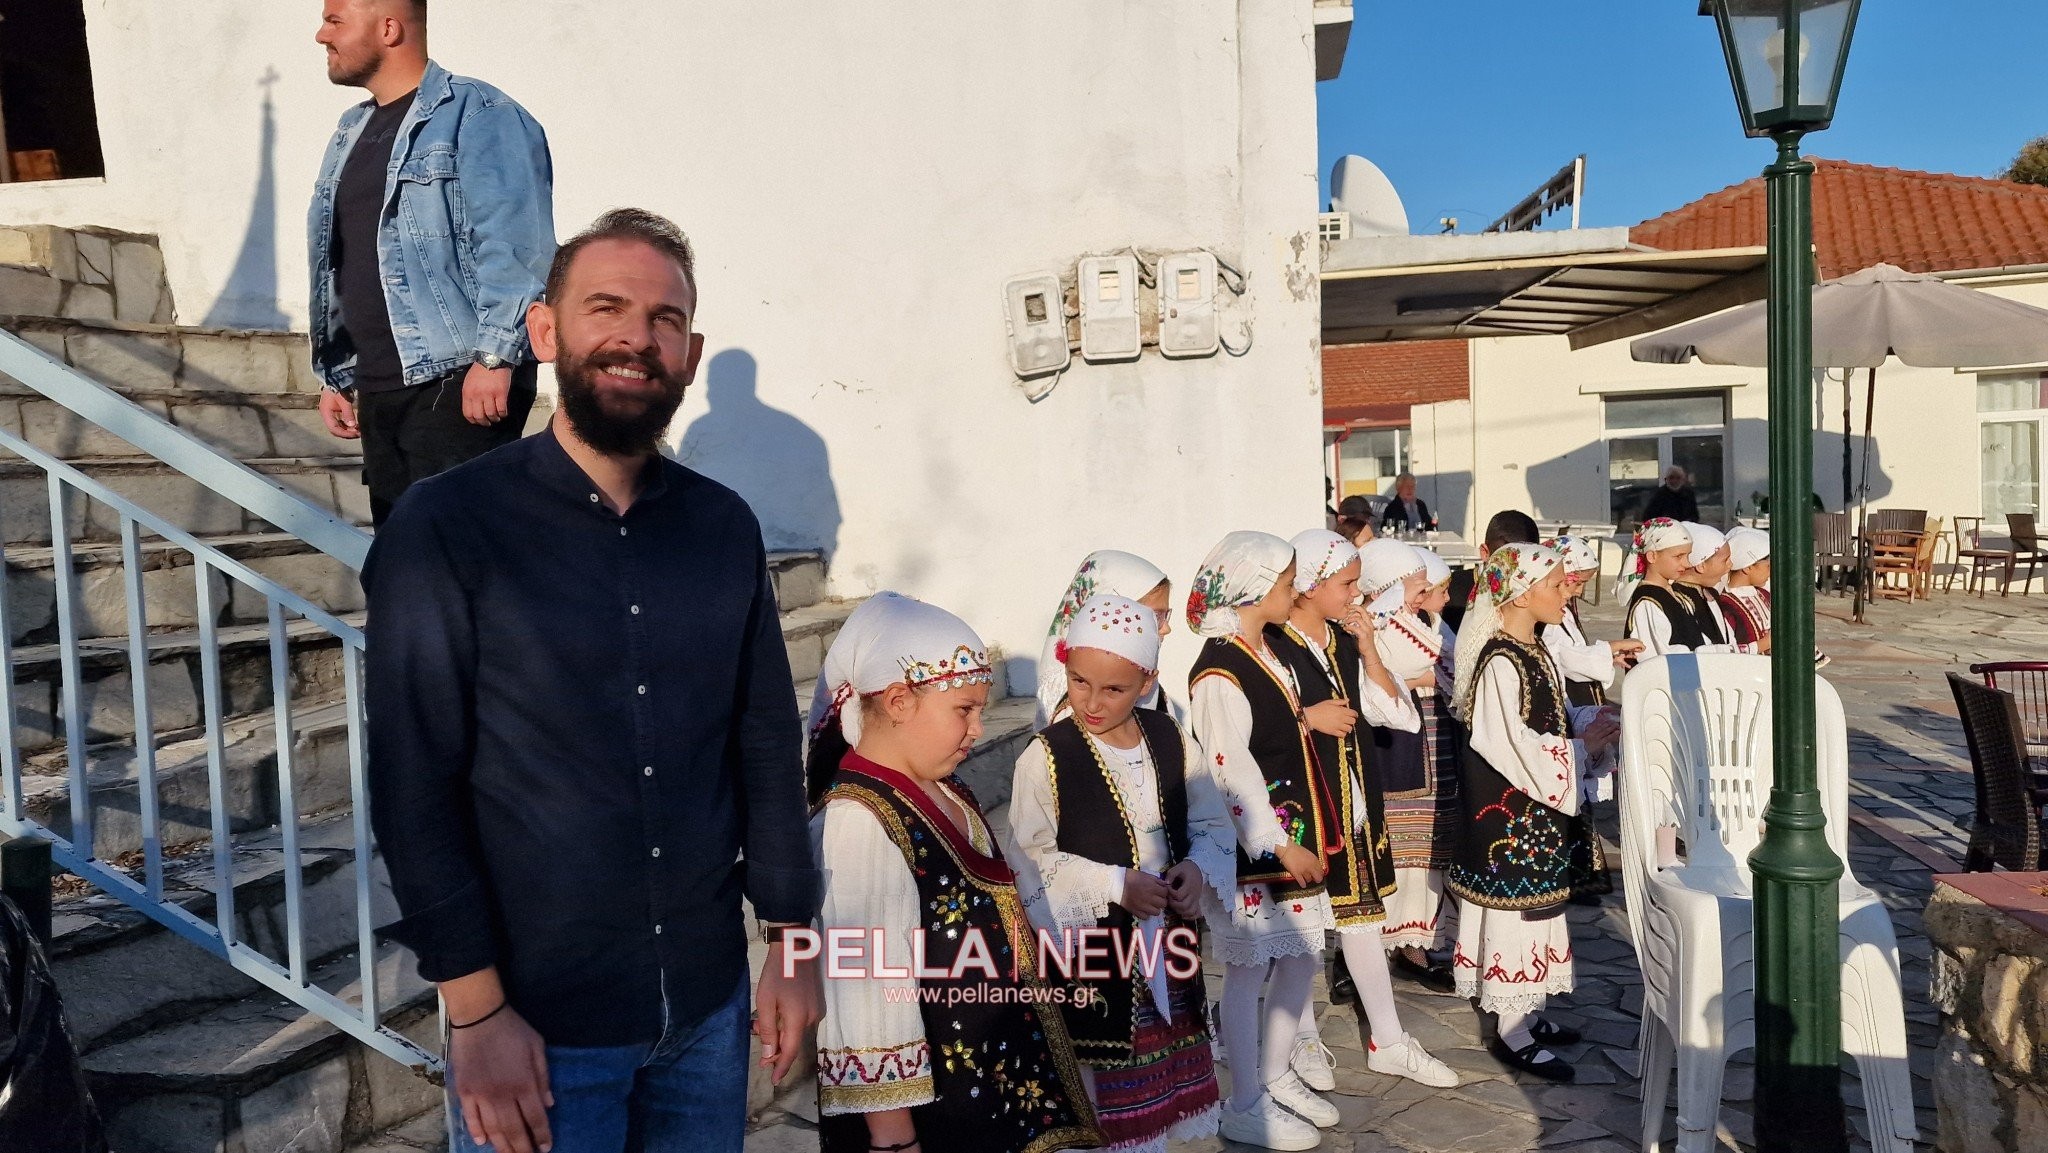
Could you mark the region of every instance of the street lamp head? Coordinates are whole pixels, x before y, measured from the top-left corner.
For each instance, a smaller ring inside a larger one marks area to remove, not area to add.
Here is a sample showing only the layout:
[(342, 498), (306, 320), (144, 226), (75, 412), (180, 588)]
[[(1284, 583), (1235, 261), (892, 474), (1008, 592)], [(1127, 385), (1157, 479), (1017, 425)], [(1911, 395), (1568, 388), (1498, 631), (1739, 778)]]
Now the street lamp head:
[(1832, 119), (1861, 0), (1701, 0), (1701, 15), (1711, 15), (1716, 22), (1746, 133), (1753, 137), (1826, 129)]

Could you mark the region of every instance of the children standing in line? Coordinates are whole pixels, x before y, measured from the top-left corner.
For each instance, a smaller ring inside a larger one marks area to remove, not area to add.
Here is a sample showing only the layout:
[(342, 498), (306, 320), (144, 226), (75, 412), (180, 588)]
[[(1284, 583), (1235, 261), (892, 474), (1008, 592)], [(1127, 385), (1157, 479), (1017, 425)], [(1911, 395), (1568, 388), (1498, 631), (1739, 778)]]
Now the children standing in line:
[[(1038, 971), (1033, 936), (1009, 868), (972, 796), (951, 776), (977, 740), (993, 674), (983, 643), (966, 625), (944, 610), (892, 593), (881, 593), (851, 614), (827, 657), (812, 709), (813, 757), (850, 746), (834, 773), (813, 771), (812, 779), (827, 786), (812, 825), (826, 879), (820, 926), (826, 934), (850, 932), (869, 947), (852, 976), (824, 981), (826, 1012), (817, 1039), (821, 1145), (825, 1153), (1040, 1153), (1102, 1144), (1065, 1026)], [(920, 968), (913, 969), (914, 939), (921, 933)], [(815, 738), (829, 730), (840, 738), (825, 747)]]
[(1461, 804), (1456, 764), (1459, 730), (1437, 700), (1437, 666), (1444, 648), (1443, 632), (1417, 614), (1430, 588), (1422, 553), (1413, 546), (1386, 537), (1369, 543), (1360, 553), (1362, 590), (1381, 625), (1372, 634), (1381, 658), (1424, 723), (1414, 731), (1388, 726), (1375, 727), (1371, 734), (1385, 789), (1387, 820), (1397, 881), (1383, 928), (1383, 945), (1393, 952), (1392, 969), (1439, 992), (1450, 993), (1453, 978), (1448, 966), (1429, 957), (1429, 951), (1447, 948), (1454, 930), (1455, 911), (1444, 899), (1443, 871), (1450, 864), (1460, 832)]
[(1493, 552), (1480, 572), (1480, 599), (1469, 618), (1455, 683), (1459, 712), (1469, 723), (1470, 741), (1464, 761), (1469, 826), (1447, 884), (1462, 903), (1455, 961), (1459, 991), (1499, 1018), (1491, 1050), (1504, 1064), (1551, 1080), (1571, 1081), (1574, 1070), (1546, 1046), (1576, 1040), (1574, 1033), (1539, 1017), (1550, 996), (1573, 987), (1573, 956), (1564, 908), (1570, 892), (1569, 823), (1580, 807), (1580, 768), (1586, 745), (1611, 743), (1618, 729), (1610, 720), (1576, 741), (1571, 734), (1562, 678), (1538, 636), (1539, 627), (1562, 620), (1565, 610), (1563, 558), (1537, 545), (1514, 544)]
[[(1575, 730), (1582, 731), (1594, 721), (1600, 709), (1612, 708), (1606, 694), (1617, 669), (1628, 667), (1645, 646), (1638, 640), (1595, 642), (1586, 634), (1578, 605), (1590, 581), (1598, 578), (1598, 558), (1585, 540), (1567, 534), (1545, 544), (1562, 557), (1567, 602), (1562, 620), (1542, 627), (1541, 638), (1562, 675)], [(1611, 800), (1613, 785), (1610, 764), (1590, 760), (1584, 768), (1586, 794), (1590, 801), (1572, 821), (1572, 900), (1580, 904), (1599, 904), (1599, 897), (1614, 891), (1604, 847), (1593, 821), (1590, 800)]]
[(1211, 551), (1195, 578), (1187, 608), (1189, 623), (1206, 640), (1190, 675), (1192, 729), (1225, 795), (1237, 834), (1236, 887), (1229, 899), (1208, 908), (1214, 953), (1226, 966), (1218, 1025), (1233, 1081), (1219, 1127), (1227, 1139), (1272, 1149), (1305, 1150), (1321, 1143), (1316, 1124), (1335, 1124), (1337, 1111), (1304, 1087), (1289, 1099), (1313, 1117), (1307, 1121), (1279, 1103), (1268, 1086), (1298, 1080), (1289, 1067), (1298, 1027), (1333, 916), (1324, 886), (1327, 856), (1342, 849), (1342, 817), (1321, 779), (1308, 731), (1347, 734), (1357, 714), (1335, 699), (1303, 709), (1296, 679), (1267, 642), (1266, 627), (1286, 621), (1293, 604), (1294, 553), (1288, 542), (1262, 532), (1231, 532)]
[[(1033, 728), (1044, 729), (1060, 712), (1068, 687), (1067, 674), (1059, 653), (1069, 621), (1080, 606), (1093, 596), (1105, 594), (1121, 596), (1138, 601), (1154, 612), (1161, 638), (1171, 632), (1171, 582), (1167, 575), (1149, 562), (1130, 553), (1113, 550), (1099, 550), (1088, 555), (1075, 572), (1061, 600), (1044, 643), (1038, 667), (1038, 709)], [(1157, 709), (1160, 695), (1156, 685), (1140, 706)]]
[[(1719, 595), (1719, 602), (1732, 641), (1755, 646), (1752, 651), (1769, 653), (1771, 632), (1771, 549), (1769, 533), (1754, 528), (1738, 527), (1727, 534), (1730, 556), (1727, 580)], [(1817, 647), (1814, 654), (1817, 669), (1826, 666), (1831, 659)]]
[(1753, 653), (1760, 651), (1752, 644), (1736, 643), (1732, 637), (1718, 599), (1719, 592), (1729, 570), (1730, 554), (1726, 536), (1719, 530), (1701, 523), (1687, 522), (1683, 525), (1691, 541), (1688, 570), (1679, 577), (1677, 588), (1689, 601), (1709, 645), (1718, 646), (1714, 651)]
[(1152, 960), (1111, 976), (1078, 974), (1089, 1000), (1066, 1007), (1065, 1017), (1109, 1150), (1163, 1153), (1169, 1140), (1196, 1139), (1217, 1132), (1218, 1088), (1206, 1023), (1206, 998), (1200, 969), (1174, 977), (1161, 947), (1170, 933), (1193, 943), (1204, 891), (1221, 901), (1236, 895), (1235, 836), (1220, 794), (1191, 738), (1167, 714), (1137, 706), (1156, 685), (1160, 637), (1153, 611), (1124, 596), (1097, 594), (1069, 615), (1060, 656), (1068, 681), (1060, 717), (1040, 732), (1017, 760), (1009, 812), (1019, 889), (1035, 926), (1075, 946), (1068, 953), (1079, 962), (1080, 933), (1097, 931), (1114, 958), (1149, 955), (1118, 952), (1137, 935), (1149, 941)]
[(1689, 596), (1678, 588), (1678, 582), (1691, 566), (1692, 537), (1681, 523), (1663, 517), (1643, 522), (1635, 534), (1633, 576), (1624, 579), (1620, 590), (1627, 596), (1624, 635), (1643, 642), (1647, 657), (1683, 651), (1721, 651), (1723, 642), (1709, 639)]
[[(1383, 901), (1395, 888), (1394, 860), (1384, 818), (1384, 791), (1377, 764), (1367, 759), (1365, 734), (1355, 727), (1349, 734), (1312, 733), (1312, 740), (1325, 783), (1338, 798), (1343, 819), (1344, 848), (1330, 858), (1326, 882), (1342, 954), (1371, 1031), (1366, 1066), (1374, 1072), (1406, 1077), (1437, 1087), (1455, 1087), (1458, 1076), (1421, 1047), (1401, 1026), (1380, 930), (1387, 916)], [(1295, 536), (1294, 606), (1285, 625), (1268, 630), (1269, 641), (1293, 673), (1304, 707), (1335, 699), (1355, 708), (1364, 724), (1413, 731), (1420, 727), (1410, 694), (1387, 671), (1372, 640), (1369, 613), (1357, 604), (1360, 567), (1358, 550), (1336, 533), (1315, 529)], [(1315, 1090), (1335, 1088), (1329, 1050), (1321, 1044), (1311, 1006), (1303, 1006), (1304, 1024), (1290, 1064), (1300, 1082)], [(1289, 1095), (1273, 1091), (1284, 1104)]]

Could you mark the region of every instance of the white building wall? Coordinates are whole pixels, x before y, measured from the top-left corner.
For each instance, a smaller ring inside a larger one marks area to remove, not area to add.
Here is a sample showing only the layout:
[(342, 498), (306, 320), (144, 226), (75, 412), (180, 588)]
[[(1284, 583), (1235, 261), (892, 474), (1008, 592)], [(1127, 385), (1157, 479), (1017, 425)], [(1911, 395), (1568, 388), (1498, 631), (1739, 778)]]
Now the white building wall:
[[(1310, 0), (1181, 0), (1118, 4), (1057, 0), (1032, 5), (640, 3), (617, 0), (527, 2), (435, 5), (431, 41), (441, 63), (506, 88), (548, 129), (555, 161), (557, 226), (566, 236), (611, 205), (638, 204), (678, 219), (699, 246), (707, 368), (673, 430), (686, 459), (750, 497), (777, 547), (830, 546), (837, 594), (896, 587), (956, 609), (1012, 656), (1031, 661), (1070, 570), (1093, 547), (1134, 549), (1185, 581), (1216, 536), (1240, 526), (1290, 533), (1321, 519), (1314, 60)], [(199, 6), (86, 0), (107, 179), (0, 187), (0, 222), (100, 225), (161, 235), (182, 323), (305, 325), (304, 204), (337, 116), (362, 94), (326, 83), (314, 1), (228, 0)], [(1246, 274), (1250, 289), (1224, 327), (1242, 357), (1074, 367), (1044, 403), (1028, 404), (1006, 369), (999, 287), (1007, 276), (1134, 244), (1148, 250), (1208, 247)], [(1184, 635), (1170, 649), (1169, 668), (1184, 669), (1194, 649)]]

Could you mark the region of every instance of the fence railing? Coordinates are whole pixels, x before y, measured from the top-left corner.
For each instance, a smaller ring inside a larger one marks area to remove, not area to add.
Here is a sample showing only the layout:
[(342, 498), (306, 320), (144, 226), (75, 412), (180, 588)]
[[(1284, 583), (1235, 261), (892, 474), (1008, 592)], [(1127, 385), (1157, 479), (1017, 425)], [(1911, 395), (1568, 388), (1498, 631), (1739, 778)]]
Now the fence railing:
[[(10, 834), (47, 837), (54, 862), (386, 1056), (432, 1073), (440, 1060), (383, 1024), (374, 933), (374, 860), (366, 784), (362, 629), (13, 432), (0, 429), (0, 449), (34, 465), (47, 481), (56, 632), (55, 657), (68, 824), (30, 813), (24, 790), (23, 725), (12, 696), (0, 710), (0, 827)], [(152, 681), (153, 637), (145, 588), (144, 539), (189, 554), (193, 575), (207, 789), (213, 911), (208, 920), (168, 896)], [(119, 437), (213, 493), (359, 572), (368, 548), (368, 534), (10, 334), (0, 331), (0, 371)], [(315, 982), (313, 969), (332, 958), (309, 955), (300, 801), (294, 654), (310, 645), (339, 649), (354, 895), (354, 979), (333, 990)], [(79, 583), (72, 511), (80, 499), (97, 503), (117, 518), (134, 736), (133, 749), (141, 860), (132, 866), (100, 858), (95, 851), (94, 759), (110, 747), (89, 745)], [(221, 624), (232, 597), (239, 607), (258, 597), (267, 638), (278, 840), (282, 850), (284, 942), (280, 958), (243, 939), (236, 912), (235, 830), (230, 797), (229, 709)], [(0, 683), (15, 684), (18, 664), (10, 597), (0, 594)]]

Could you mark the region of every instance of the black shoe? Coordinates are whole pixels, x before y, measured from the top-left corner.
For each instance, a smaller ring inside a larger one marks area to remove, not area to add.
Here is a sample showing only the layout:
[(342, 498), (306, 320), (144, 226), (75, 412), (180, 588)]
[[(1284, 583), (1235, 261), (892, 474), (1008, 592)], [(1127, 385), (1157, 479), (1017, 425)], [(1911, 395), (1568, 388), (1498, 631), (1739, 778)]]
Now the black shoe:
[(1566, 1046), (1578, 1043), (1582, 1038), (1581, 1031), (1570, 1027), (1558, 1024), (1546, 1018), (1538, 1017), (1536, 1024), (1530, 1028), (1531, 1035), (1539, 1044), (1547, 1046)]
[(1488, 1045), (1490, 1053), (1505, 1065), (1547, 1080), (1568, 1084), (1576, 1078), (1573, 1066), (1535, 1041), (1520, 1049), (1512, 1049), (1502, 1040), (1497, 1038)]
[(1358, 1000), (1356, 986), (1341, 954), (1330, 961), (1327, 982), (1332, 1005), (1355, 1004)]
[(1435, 992), (1449, 994), (1455, 992), (1455, 979), (1449, 965), (1419, 963), (1410, 958), (1404, 950), (1396, 950), (1390, 956), (1390, 970)]

